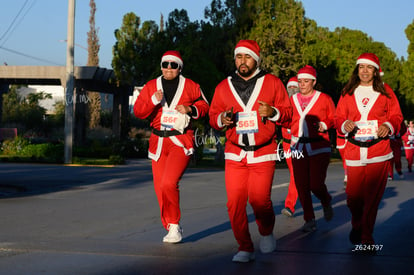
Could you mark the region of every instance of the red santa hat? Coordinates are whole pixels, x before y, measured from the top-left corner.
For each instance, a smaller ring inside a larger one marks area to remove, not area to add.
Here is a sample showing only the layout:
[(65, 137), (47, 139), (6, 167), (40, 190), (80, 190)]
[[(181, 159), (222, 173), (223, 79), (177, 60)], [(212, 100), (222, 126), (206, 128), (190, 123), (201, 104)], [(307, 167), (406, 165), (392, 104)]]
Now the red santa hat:
[(234, 56), (235, 56), (240, 53), (247, 54), (251, 56), (259, 63), (260, 57), (260, 48), (256, 41), (252, 40), (240, 40), (237, 44), (234, 51)]
[(288, 82), (286, 86), (287, 87), (293, 86), (298, 87), (299, 87), (298, 80), (299, 79), (295, 76), (293, 77), (291, 77)]
[(380, 68), (380, 64), (379, 59), (375, 54), (371, 53), (362, 53), (358, 58), (356, 64), (368, 64), (373, 66), (379, 70)]
[(179, 52), (180, 51), (170, 50), (164, 53), (161, 59), (161, 63), (167, 61), (173, 61), (180, 65), (180, 68), (183, 68), (183, 61), (181, 56)]
[(380, 66), (379, 73), (381, 77), (385, 74), (384, 73), (381, 67)]
[(316, 80), (316, 78), (317, 74), (315, 69), (311, 66), (310, 65), (306, 65), (298, 71), (297, 78), (300, 79), (312, 79)]

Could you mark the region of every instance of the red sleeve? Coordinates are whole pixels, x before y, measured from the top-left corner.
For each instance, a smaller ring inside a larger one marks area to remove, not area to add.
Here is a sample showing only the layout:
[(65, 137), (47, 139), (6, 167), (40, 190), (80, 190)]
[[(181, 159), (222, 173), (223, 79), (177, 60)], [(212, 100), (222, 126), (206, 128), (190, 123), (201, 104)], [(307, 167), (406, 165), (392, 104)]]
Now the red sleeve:
[(138, 96), (133, 108), (134, 113), (137, 118), (144, 119), (148, 117), (154, 110), (157, 105), (154, 105), (152, 101), (152, 97), (153, 95), (156, 91), (156, 80), (152, 80), (146, 84)]
[(342, 127), (343, 123), (347, 120), (348, 115), (348, 111), (346, 102), (346, 98), (343, 96), (341, 96), (338, 102), (337, 107), (335, 111), (334, 123), (335, 127), (338, 130), (336, 131), (342, 135), (344, 135), (347, 133), (342, 132)]
[(396, 134), (399, 133), (401, 125), (403, 118), (398, 99), (393, 91), (389, 85), (385, 85), (386, 90), (389, 94), (391, 97), (388, 101), (389, 114), (388, 118), (388, 122), (392, 125), (393, 129), (394, 130), (392, 134)]
[(225, 95), (224, 95), (226, 87), (225, 87), (227, 80), (223, 80), (216, 88), (213, 97), (210, 107), (209, 112), (210, 125), (215, 129), (220, 130), (224, 128), (225, 127), (219, 127), (218, 123), (217, 123), (219, 115), (226, 110), (226, 106)]
[(194, 114), (193, 117), (194, 119), (198, 119), (207, 115), (209, 108), (209, 106), (207, 100), (204, 95), (199, 85), (200, 84), (194, 83), (196, 86), (194, 93), (193, 103), (192, 106), (193, 106), (197, 109), (197, 113), (194, 117)]
[(326, 111), (327, 115), (326, 120), (320, 121), (323, 122), (327, 127), (327, 129), (336, 128), (335, 125), (335, 105), (331, 97), (325, 94), (322, 94), (326, 97), (327, 101), (326, 99), (327, 106), (326, 104), (327, 113)]

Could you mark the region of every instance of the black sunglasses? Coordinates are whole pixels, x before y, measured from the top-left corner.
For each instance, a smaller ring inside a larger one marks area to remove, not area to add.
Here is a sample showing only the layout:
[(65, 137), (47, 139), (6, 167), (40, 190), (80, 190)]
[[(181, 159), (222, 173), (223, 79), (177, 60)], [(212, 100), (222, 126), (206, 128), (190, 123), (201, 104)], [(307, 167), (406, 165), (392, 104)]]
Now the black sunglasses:
[(161, 64), (162, 68), (167, 69), (169, 65), (171, 68), (172, 69), (177, 69), (179, 66), (179, 64), (175, 62), (169, 62), (165, 61), (167, 62), (162, 62)]

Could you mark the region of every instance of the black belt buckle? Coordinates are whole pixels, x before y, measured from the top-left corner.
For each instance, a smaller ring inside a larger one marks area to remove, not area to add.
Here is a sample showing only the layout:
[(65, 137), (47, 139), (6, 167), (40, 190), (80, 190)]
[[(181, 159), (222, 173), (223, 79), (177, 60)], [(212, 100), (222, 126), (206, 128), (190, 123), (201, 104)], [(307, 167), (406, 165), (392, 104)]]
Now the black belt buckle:
[(255, 151), (256, 147), (257, 146), (243, 146), (243, 149), (246, 151)]
[(181, 133), (179, 131), (175, 130), (170, 130), (172, 131), (166, 130), (161, 130), (153, 129), (152, 133), (153, 132), (156, 135), (160, 137), (164, 137), (163, 138), (179, 135), (181, 135)]
[(164, 130), (160, 130), (155, 129), (154, 128), (152, 132), (156, 135), (160, 137), (164, 137), (164, 138), (169, 136), (168, 131)]

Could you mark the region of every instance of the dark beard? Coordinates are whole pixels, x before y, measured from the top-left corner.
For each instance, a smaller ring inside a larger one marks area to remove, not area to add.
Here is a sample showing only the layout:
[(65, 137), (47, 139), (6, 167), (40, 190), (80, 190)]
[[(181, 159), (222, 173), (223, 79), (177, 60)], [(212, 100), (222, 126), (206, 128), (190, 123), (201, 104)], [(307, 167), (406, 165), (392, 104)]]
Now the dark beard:
[[(237, 70), (240, 76), (241, 75), (243, 77), (248, 77), (252, 75), (255, 71), (255, 70), (250, 68), (244, 64), (241, 64), (237, 69)], [(247, 67), (249, 69), (246, 71), (242, 72), (240, 69), (241, 65), (242, 67), (243, 65)]]

